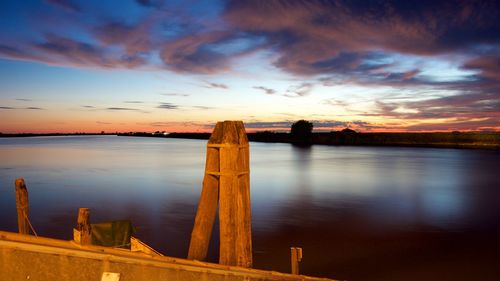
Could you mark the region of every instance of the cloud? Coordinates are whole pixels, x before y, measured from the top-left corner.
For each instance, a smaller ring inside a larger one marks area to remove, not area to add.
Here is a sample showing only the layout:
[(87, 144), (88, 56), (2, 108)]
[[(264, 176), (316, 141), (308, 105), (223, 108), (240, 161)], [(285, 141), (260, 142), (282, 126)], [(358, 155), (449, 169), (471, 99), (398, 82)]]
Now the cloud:
[(140, 104), (145, 102), (142, 101), (124, 101), (124, 103), (135, 104)]
[(109, 122), (98, 121), (96, 121), (97, 124), (106, 125), (113, 124)]
[(21, 98), (17, 98), (14, 100), (23, 101), (32, 101), (32, 99)]
[(206, 110), (215, 109), (215, 107), (203, 106), (193, 106), (193, 108), (197, 109)]
[(189, 94), (177, 93), (163, 93), (160, 95), (169, 96), (175, 96), (186, 97), (190, 96)]
[(96, 107), (88, 105), (87, 105), (83, 105), (80, 107), (92, 109)]
[[(348, 127), (364, 130), (370, 130), (374, 129), (383, 128), (383, 127), (369, 122), (357, 120), (350, 121), (330, 120), (308, 120), (313, 123), (313, 128), (315, 132), (322, 131), (329, 131), (342, 129)], [(289, 131), (292, 125), (296, 120), (285, 120), (283, 121), (276, 121), (272, 122), (264, 121), (259, 121), (245, 122), (244, 124), (247, 129), (267, 130), (282, 131)]]
[(205, 81), (205, 83), (204, 87), (207, 88), (214, 88), (225, 89), (229, 89), (229, 87), (227, 85), (220, 83), (209, 82)]
[(265, 94), (272, 95), (276, 93), (276, 90), (269, 88), (268, 88), (261, 86), (254, 86), (253, 88), (255, 89), (264, 91)]
[(290, 86), (287, 90), (284, 96), (289, 97), (301, 97), (306, 96), (310, 94), (314, 86), (312, 83), (302, 83), (302, 84)]
[(0, 106), (0, 109), (9, 110), (44, 110), (43, 108), (37, 107), (21, 107), (23, 108), (18, 107), (2, 106)]
[(157, 106), (157, 108), (166, 109), (170, 110), (179, 109), (179, 106), (171, 103), (159, 103), (161, 104)]
[(110, 107), (106, 108), (106, 110), (117, 111), (139, 111), (139, 109), (132, 108), (118, 107)]

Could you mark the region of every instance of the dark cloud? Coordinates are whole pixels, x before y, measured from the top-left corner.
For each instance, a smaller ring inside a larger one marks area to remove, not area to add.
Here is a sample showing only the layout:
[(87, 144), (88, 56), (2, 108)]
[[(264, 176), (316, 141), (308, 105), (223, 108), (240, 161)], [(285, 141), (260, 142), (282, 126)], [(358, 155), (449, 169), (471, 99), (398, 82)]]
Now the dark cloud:
[(147, 7), (157, 7), (162, 5), (160, 4), (164, 1), (154, 0), (136, 0), (136, 1), (140, 6)]
[(17, 107), (1, 106), (0, 105), (0, 109), (11, 110), (44, 110), (43, 108), (37, 107), (25, 107), (21, 108)]
[(119, 111), (138, 111), (139, 109), (132, 108), (118, 107), (110, 107), (106, 108), (106, 110)]
[(254, 86), (253, 88), (255, 89), (264, 91), (265, 94), (272, 95), (277, 93), (277, 91), (273, 89), (261, 86)]
[[(314, 129), (316, 131), (330, 131), (347, 127), (350, 127), (358, 129), (369, 130), (378, 128), (382, 128), (381, 127), (371, 123), (363, 121), (358, 120), (350, 121), (328, 120), (308, 120), (313, 123)], [(260, 121), (245, 122), (245, 126), (247, 129), (268, 130), (282, 131), (286, 131), (290, 130), (291, 126), (296, 120), (288, 120), (286, 121), (278, 121), (274, 122)]]
[(83, 105), (80, 107), (92, 109), (96, 107), (88, 105), (87, 105)]
[(45, 0), (46, 3), (50, 4), (63, 9), (70, 12), (80, 12), (81, 10), (81, 9), (78, 5), (71, 1), (67, 0)]
[(172, 110), (179, 109), (179, 106), (171, 103), (159, 103), (161, 104), (156, 107), (158, 108)]
[(109, 22), (99, 26), (94, 29), (97, 38), (103, 43), (107, 45), (116, 45), (123, 46), (126, 53), (125, 55), (131, 57), (146, 57), (153, 46), (151, 35), (152, 22), (145, 21), (136, 25), (132, 25), (121, 22)]

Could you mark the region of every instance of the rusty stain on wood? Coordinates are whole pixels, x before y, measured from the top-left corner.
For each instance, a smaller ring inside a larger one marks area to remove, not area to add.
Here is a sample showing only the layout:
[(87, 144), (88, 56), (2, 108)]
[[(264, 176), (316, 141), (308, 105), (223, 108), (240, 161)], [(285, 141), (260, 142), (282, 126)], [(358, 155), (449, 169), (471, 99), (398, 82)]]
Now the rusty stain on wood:
[(20, 234), (30, 234), (29, 225), (29, 205), (28, 192), (25, 183), (24, 179), (20, 178), (15, 180), (16, 199), (16, 203), (18, 223), (18, 230)]

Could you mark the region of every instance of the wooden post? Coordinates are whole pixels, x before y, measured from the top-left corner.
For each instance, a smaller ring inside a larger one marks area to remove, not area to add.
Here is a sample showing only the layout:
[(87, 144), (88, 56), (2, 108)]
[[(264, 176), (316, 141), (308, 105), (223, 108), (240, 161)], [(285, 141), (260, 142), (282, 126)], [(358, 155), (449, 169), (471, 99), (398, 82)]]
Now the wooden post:
[(251, 221), (249, 181), (249, 146), (243, 123), (239, 121), (225, 121), (217, 123), (207, 145), (207, 156), (205, 174), (202, 191), (191, 239), (188, 258), (201, 260), (205, 258), (207, 251), (217, 206), (217, 196), (219, 201), (220, 245), (220, 251), (219, 264), (234, 265), (245, 267), (252, 267)]
[(83, 245), (87, 245), (91, 244), (91, 229), (89, 216), (90, 212), (88, 208), (79, 208), (78, 212), (77, 225), (76, 229), (80, 231), (80, 244)]
[(298, 247), (291, 247), (291, 273), (294, 274), (299, 274), (299, 263), (302, 259), (302, 248)]
[(28, 217), (29, 219), (29, 207), (28, 192), (23, 178), (19, 178), (15, 180), (16, 198), (16, 205), (18, 221), (18, 229), (20, 234), (25, 234), (29, 235), (30, 234)]

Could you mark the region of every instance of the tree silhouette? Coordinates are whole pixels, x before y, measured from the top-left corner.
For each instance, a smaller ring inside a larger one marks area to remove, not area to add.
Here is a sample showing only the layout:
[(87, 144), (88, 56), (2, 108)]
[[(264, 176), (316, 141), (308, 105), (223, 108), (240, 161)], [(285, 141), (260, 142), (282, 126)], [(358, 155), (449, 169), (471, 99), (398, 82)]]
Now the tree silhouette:
[(291, 136), (293, 140), (302, 142), (309, 141), (312, 135), (313, 125), (312, 123), (306, 120), (300, 120), (292, 124), (291, 129)]

